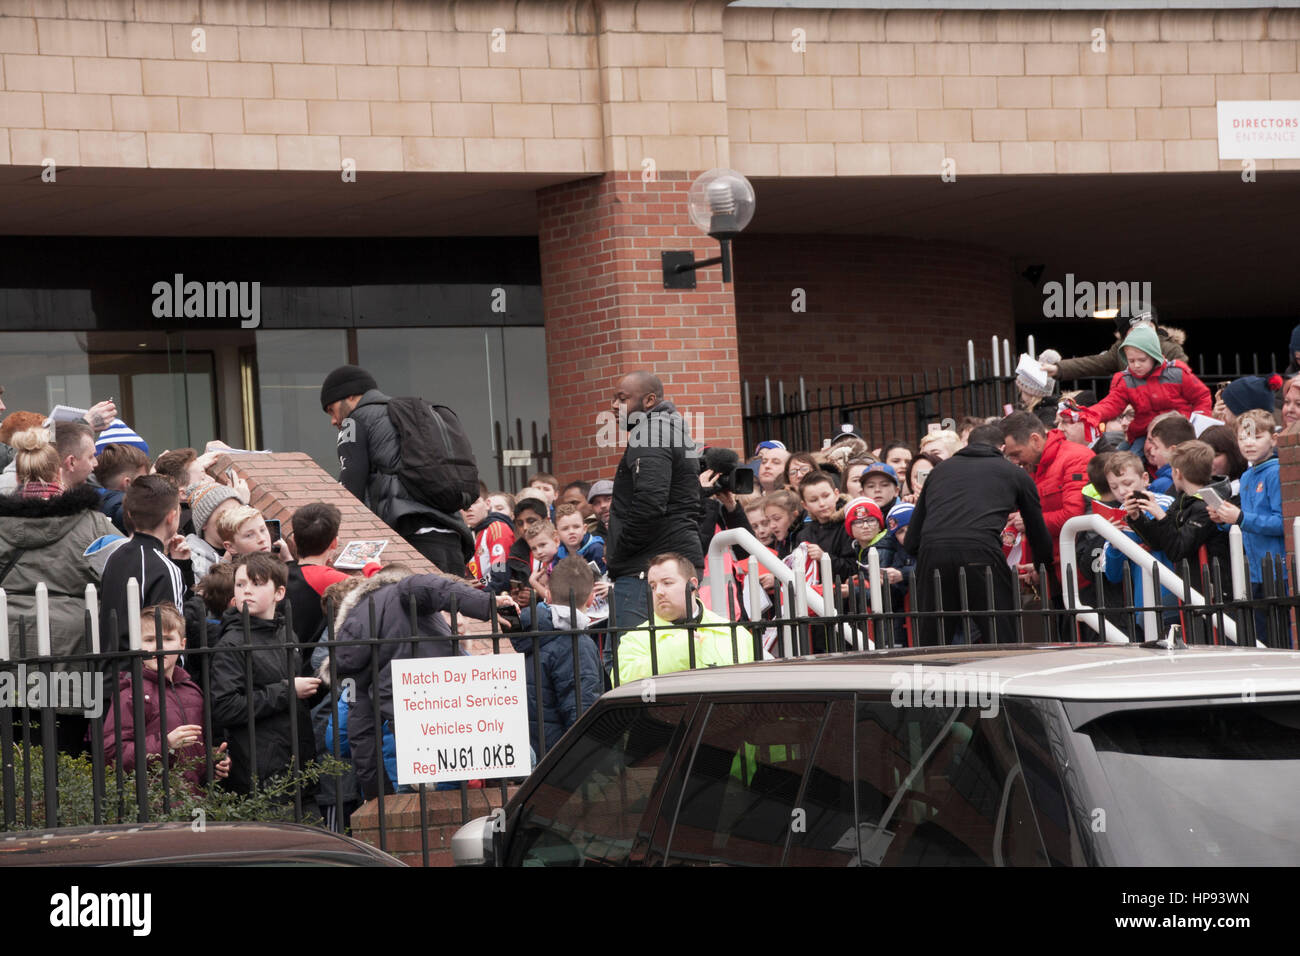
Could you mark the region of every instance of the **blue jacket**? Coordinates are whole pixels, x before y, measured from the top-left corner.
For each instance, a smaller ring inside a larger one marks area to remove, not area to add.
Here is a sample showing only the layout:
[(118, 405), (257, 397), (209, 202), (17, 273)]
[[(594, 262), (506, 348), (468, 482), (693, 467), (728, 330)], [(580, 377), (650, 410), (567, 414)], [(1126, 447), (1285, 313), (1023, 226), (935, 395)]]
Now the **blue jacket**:
[[(524, 654), (531, 742), (539, 758), (562, 737), (584, 711), (596, 702), (603, 690), (601, 662), (595, 643), (587, 634), (578, 633), (578, 670), (575, 674), (573, 632), (556, 632), (555, 615), (567, 620), (567, 608), (552, 608), (545, 604), (538, 604), (536, 632), (545, 632), (536, 637), (512, 637), (511, 642), (517, 653)], [(545, 741), (539, 740), (537, 683), (540, 677), (542, 713)], [(532, 630), (530, 608), (521, 610), (521, 625), (525, 632)], [(575, 700), (575, 684), (581, 688), (581, 711)]]
[[(1113, 584), (1122, 584), (1124, 566), (1129, 563), (1132, 567), (1131, 577), (1134, 603), (1141, 604), (1143, 566), (1133, 562), (1118, 549), (1106, 543), (1103, 550), (1104, 572), (1107, 581)], [(1123, 530), (1125, 536), (1142, 546), (1148, 553), (1162, 564), (1172, 570), (1176, 570), (1163, 551), (1155, 550), (1132, 530)], [(1167, 495), (1156, 492), (1156, 501), (1166, 512), (1173, 503), (1173, 499)], [(1153, 482), (1148, 489), (1155, 487)], [(1157, 593), (1157, 601), (1161, 597)]]
[(99, 510), (111, 520), (116, 528), (124, 534), (131, 534), (126, 529), (124, 514), (124, 491), (107, 491), (101, 487), (96, 489), (100, 495), (100, 503)]
[(1154, 493), (1168, 495), (1172, 493), (1173, 486), (1172, 469), (1170, 464), (1166, 464), (1158, 469), (1155, 476), (1149, 483), (1148, 489)]
[[(577, 554), (587, 561), (596, 563), (600, 569), (601, 574), (606, 573), (605, 552), (604, 539), (589, 532), (586, 533), (577, 550)], [(570, 554), (562, 543), (557, 550), (556, 562)]]
[(1275, 554), (1275, 562), (1286, 555), (1284, 532), (1279, 458), (1275, 451), (1270, 458), (1247, 469), (1242, 475), (1240, 482), (1241, 525), (1245, 555), (1249, 564), (1250, 582), (1261, 583), (1263, 579), (1262, 561), (1266, 553)]
[[(395, 736), (389, 722), (385, 720), (382, 737), (382, 756), (385, 769), (394, 786), (398, 784)], [(339, 758), (347, 759), (351, 757), (351, 750), (348, 734), (349, 703), (346, 696), (339, 696), (338, 707), (341, 730), (339, 737)], [(333, 755), (334, 719), (328, 715), (324, 739), (326, 755)], [(328, 712), (328, 700), (325, 705)]]

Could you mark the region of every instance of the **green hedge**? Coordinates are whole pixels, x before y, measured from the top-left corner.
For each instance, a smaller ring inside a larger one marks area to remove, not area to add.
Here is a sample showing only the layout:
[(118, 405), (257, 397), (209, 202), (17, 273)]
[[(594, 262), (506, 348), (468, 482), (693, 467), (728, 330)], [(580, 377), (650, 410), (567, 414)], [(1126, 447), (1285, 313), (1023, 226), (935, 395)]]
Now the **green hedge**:
[[(294, 821), (294, 791), (327, 777), (346, 773), (351, 765), (328, 755), (308, 763), (302, 770), (273, 777), (261, 784), (256, 792), (243, 796), (217, 786), (195, 791), (183, 777), (191, 762), (174, 762), (169, 766), (168, 787), (164, 788), (161, 761), (150, 760), (146, 769), (150, 821), (283, 821)], [(93, 765), (89, 756), (74, 757), (59, 752), (57, 770), (59, 827), (94, 825)], [(44, 758), (40, 746), (30, 747), (32, 801), (30, 809), (31, 827), (23, 823), (27, 813), (24, 782), (25, 763), (21, 745), (14, 747), (14, 776), (15, 824), (7, 827), (0, 815), (0, 830), (45, 829)], [(102, 823), (137, 822), (136, 772), (124, 773), (122, 789), (118, 790), (116, 769), (111, 765), (105, 770), (101, 818)], [(305, 806), (303, 823), (320, 825), (322, 821)], [(0, 801), (4, 801), (4, 775), (0, 775)], [(164, 797), (169, 790), (170, 810), (165, 809)]]

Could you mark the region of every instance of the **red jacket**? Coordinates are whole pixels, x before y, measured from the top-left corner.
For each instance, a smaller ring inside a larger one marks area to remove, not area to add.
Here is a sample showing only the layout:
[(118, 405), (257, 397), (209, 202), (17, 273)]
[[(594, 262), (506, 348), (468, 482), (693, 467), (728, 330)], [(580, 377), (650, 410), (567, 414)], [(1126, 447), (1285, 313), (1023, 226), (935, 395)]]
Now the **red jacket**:
[[(203, 726), (203, 692), (182, 667), (177, 665), (166, 688), (167, 720), (168, 730), (188, 724)], [(167, 733), (162, 726), (158, 698), (159, 680), (154, 672), (144, 670), (145, 697), (144, 704), (144, 751), (148, 756), (160, 757)], [(133, 682), (129, 672), (119, 675), (122, 752), (122, 769), (128, 773), (135, 768), (136, 749), (135, 744), (136, 735), (134, 723)], [(206, 771), (204, 744), (196, 742), (179, 751), (171, 751), (169, 767), (174, 771), (178, 757), (193, 758), (199, 762), (185, 773), (186, 780), (197, 788), (203, 784)], [(103, 742), (105, 761), (111, 763), (116, 755), (116, 725), (120, 714), (109, 705), (103, 725)]]
[(1053, 558), (1060, 562), (1060, 531), (1069, 518), (1084, 514), (1085, 504), (1082, 490), (1089, 482), (1087, 466), (1094, 453), (1084, 445), (1069, 441), (1060, 429), (1052, 429), (1048, 434), (1040, 460), (1032, 476), (1040, 498), (1044, 522), (1053, 542)]
[(1110, 421), (1122, 413), (1126, 405), (1132, 404), (1136, 415), (1127, 430), (1126, 436), (1130, 443), (1145, 435), (1152, 420), (1158, 415), (1168, 411), (1177, 411), (1187, 417), (1197, 411), (1208, 415), (1212, 408), (1212, 396), (1207, 386), (1182, 361), (1167, 361), (1154, 367), (1145, 379), (1139, 379), (1126, 369), (1113, 375), (1108, 395), (1089, 409), (1096, 412), (1102, 422)]

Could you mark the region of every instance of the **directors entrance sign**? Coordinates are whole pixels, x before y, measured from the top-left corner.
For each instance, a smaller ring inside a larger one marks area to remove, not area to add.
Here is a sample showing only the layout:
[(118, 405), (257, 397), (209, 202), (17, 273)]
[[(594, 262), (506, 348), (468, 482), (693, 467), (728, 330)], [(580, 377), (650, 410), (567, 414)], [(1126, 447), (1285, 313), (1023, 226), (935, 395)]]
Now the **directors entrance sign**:
[(1273, 100), (1269, 101), (1217, 101), (1219, 159), (1289, 159), (1300, 158), (1300, 100)]
[(526, 776), (531, 769), (524, 655), (518, 654), (483, 655), (397, 660), (391, 663), (398, 783), (408, 785)]

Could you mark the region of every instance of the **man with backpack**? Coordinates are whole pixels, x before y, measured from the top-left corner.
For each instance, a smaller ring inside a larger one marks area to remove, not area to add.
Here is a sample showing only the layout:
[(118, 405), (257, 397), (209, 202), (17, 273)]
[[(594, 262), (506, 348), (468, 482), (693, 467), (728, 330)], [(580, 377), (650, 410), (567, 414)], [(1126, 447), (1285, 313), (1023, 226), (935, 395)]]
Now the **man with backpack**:
[(467, 562), (474, 552), (474, 537), (458, 512), (478, 497), (478, 473), (468, 439), (452, 409), (411, 398), (392, 398), (379, 390), (373, 377), (361, 367), (346, 365), (329, 372), (321, 388), (321, 405), (338, 431), (339, 482), (443, 572), (464, 577)]

